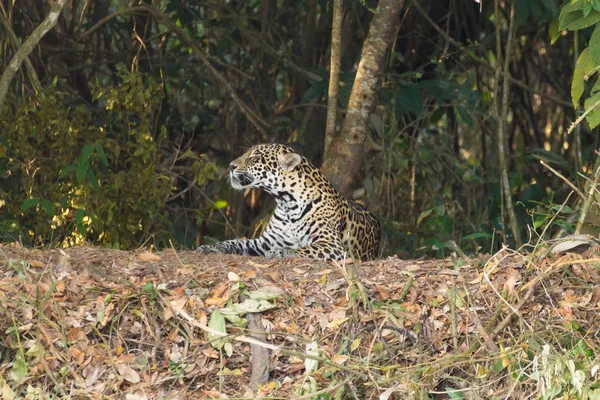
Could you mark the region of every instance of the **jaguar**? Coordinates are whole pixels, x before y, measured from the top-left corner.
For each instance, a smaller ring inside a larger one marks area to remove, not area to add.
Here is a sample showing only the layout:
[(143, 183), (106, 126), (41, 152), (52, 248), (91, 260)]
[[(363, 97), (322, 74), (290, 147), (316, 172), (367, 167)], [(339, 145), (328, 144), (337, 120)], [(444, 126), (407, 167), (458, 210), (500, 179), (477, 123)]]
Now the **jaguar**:
[(263, 233), (257, 238), (228, 240), (212, 245), (203, 245), (197, 248), (196, 252), (207, 253), (211, 252), (271, 257), (297, 257), (330, 260), (340, 260), (350, 256), (362, 260), (369, 260), (378, 257), (381, 229), (378, 218), (363, 206), (351, 200), (334, 188), (324, 174), (307, 159), (288, 146), (281, 144), (260, 144), (252, 147), (240, 157), (231, 162), (229, 166), (230, 184), (235, 189), (260, 188), (276, 198), (276, 207)]

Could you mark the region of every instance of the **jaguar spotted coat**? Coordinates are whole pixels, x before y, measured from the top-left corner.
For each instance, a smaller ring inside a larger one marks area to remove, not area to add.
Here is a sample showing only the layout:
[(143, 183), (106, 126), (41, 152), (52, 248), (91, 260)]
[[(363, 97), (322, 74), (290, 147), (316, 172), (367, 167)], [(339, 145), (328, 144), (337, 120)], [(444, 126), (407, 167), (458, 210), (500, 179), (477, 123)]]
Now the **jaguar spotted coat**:
[(261, 144), (253, 147), (240, 157), (230, 163), (231, 186), (236, 189), (261, 188), (275, 197), (277, 206), (263, 234), (257, 238), (245, 240), (229, 240), (213, 245), (200, 246), (196, 251), (276, 257), (290, 256), (331, 260), (339, 260), (349, 256), (364, 260), (376, 258), (378, 253), (381, 231), (379, 222), (375, 215), (359, 204), (348, 199), (341, 193), (332, 187), (328, 180), (312, 163), (289, 147), (281, 144)]

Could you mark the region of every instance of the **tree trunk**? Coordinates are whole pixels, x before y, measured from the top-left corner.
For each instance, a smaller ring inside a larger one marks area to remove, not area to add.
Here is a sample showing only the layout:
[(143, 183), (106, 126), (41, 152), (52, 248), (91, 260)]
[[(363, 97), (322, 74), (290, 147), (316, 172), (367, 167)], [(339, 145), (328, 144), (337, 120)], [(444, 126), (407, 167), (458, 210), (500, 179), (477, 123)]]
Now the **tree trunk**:
[(20, 67), (21, 63), (25, 60), (44, 35), (54, 27), (66, 3), (66, 0), (58, 0), (52, 5), (49, 13), (45, 19), (32, 33), (15, 54), (6, 70), (5, 70), (0, 79), (0, 110), (2, 109), (10, 83)]
[(331, 47), (330, 76), (328, 92), (327, 119), (325, 138), (325, 148), (324, 153), (327, 153), (330, 144), (335, 134), (336, 129), (339, 81), (341, 58), (341, 40), (342, 28), (343, 6), (342, 0), (334, 0), (333, 7), (333, 16), (331, 42)]
[[(515, 9), (514, 2), (511, 7), (507, 41), (505, 50), (503, 92), (502, 102), (500, 112), (497, 112), (498, 119), (498, 137), (497, 135), (502, 188), (506, 206), (508, 217), (516, 247), (517, 249), (521, 244), (521, 238), (518, 223), (515, 212), (511, 191), (508, 173), (509, 169), (505, 133), (507, 124), (508, 112), (508, 103), (510, 87), (509, 74), (510, 59), (512, 51), (512, 47), (516, 30)], [(497, 19), (496, 24), (497, 56), (497, 63), (495, 77), (496, 88), (495, 95), (499, 93), (500, 84), (499, 86), (502, 51), (501, 53), (501, 44), (500, 23)], [(496, 16), (500, 15), (499, 6), (499, 0), (495, 0), (495, 10)], [(494, 98), (496, 110), (498, 110), (498, 101)]]
[(347, 193), (350, 189), (353, 177), (357, 174), (364, 156), (370, 116), (376, 104), (377, 87), (383, 72), (388, 47), (397, 32), (399, 21), (399, 16), (404, 0), (380, 0), (378, 7), (370, 26), (368, 36), (364, 44), (361, 57), (349, 102), (347, 114), (343, 124), (341, 132), (333, 137), (325, 155), (322, 170), (330, 179), (334, 187), (343, 192)]

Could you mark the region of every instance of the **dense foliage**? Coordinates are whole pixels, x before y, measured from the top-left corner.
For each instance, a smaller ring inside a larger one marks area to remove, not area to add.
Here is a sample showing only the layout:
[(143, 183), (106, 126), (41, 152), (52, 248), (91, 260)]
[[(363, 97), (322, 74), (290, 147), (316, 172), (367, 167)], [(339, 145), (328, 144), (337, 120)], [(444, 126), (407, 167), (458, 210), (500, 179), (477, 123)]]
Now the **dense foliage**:
[[(154, 3), (202, 52), (193, 50), (187, 40), (140, 6), (117, 0), (92, 2), (73, 0), (64, 9), (56, 27), (45, 36), (29, 58), (44, 89), (36, 93), (25, 64), (11, 84), (9, 97), (0, 113), (0, 240), (20, 240), (33, 244), (67, 244), (85, 241), (126, 248), (149, 242), (165, 247), (173, 237), (179, 245), (191, 246), (217, 238), (254, 235), (268, 217), (272, 202), (259, 192), (234, 193), (223, 178), (228, 163), (252, 144), (273, 141), (291, 143), (319, 165), (323, 156), (330, 48), (332, 1), (312, 0), (187, 2), (182, 0), (164, 0)], [(506, 205), (502, 196), (497, 140), (498, 117), (494, 109), (503, 92), (495, 78), (497, 61), (496, 34), (506, 43), (511, 17), (511, 1), (499, 1), (499, 14), (494, 11), (494, 2), (436, 1), (405, 1), (400, 28), (389, 52), (367, 143), (368, 153), (351, 195), (378, 213), (385, 225), (386, 252), (404, 255), (441, 254), (457, 245), (467, 251), (495, 249), (504, 242), (514, 244), (505, 208), (515, 206), (520, 230), (525, 238), (537, 234), (554, 235), (559, 228), (572, 232), (580, 202), (563, 179), (569, 180), (582, 191), (595, 163), (599, 115), (595, 110), (600, 93), (589, 77), (597, 71), (600, 7), (598, 1), (576, 0), (565, 6), (557, 0), (519, 0), (514, 3), (516, 34), (510, 55), (501, 46), (502, 59), (509, 58), (512, 79), (506, 127), (510, 189), (516, 204)], [(376, 1), (346, 0), (343, 22), (338, 126), (342, 120)], [(2, 1), (2, 25), (16, 34), (0, 36), (0, 64), (7, 67), (20, 44), (48, 14), (47, 1)], [(579, 124), (569, 135), (566, 130), (579, 114), (580, 98), (584, 98), (588, 124)], [(591, 227), (596, 209), (590, 210)]]

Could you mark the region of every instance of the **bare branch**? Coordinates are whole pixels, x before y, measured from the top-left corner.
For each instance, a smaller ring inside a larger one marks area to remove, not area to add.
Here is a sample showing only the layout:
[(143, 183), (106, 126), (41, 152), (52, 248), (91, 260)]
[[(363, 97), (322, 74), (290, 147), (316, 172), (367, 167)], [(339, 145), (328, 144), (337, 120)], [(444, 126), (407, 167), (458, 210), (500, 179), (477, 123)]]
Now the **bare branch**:
[[(27, 72), (32, 85), (36, 93), (40, 93), (42, 89), (41, 84), (37, 75), (34, 67), (27, 55), (24, 59), (27, 68)], [(14, 32), (8, 20), (0, 12), (0, 22), (4, 28), (7, 32), (14, 46), (16, 52), (22, 46), (18, 38)]]
[(51, 7), (50, 11), (44, 20), (31, 34), (19, 49), (13, 57), (7, 68), (0, 79), (0, 110), (2, 109), (10, 83), (23, 62), (39, 42), (43, 36), (55, 26), (60, 15), (65, 5), (67, 0), (57, 0)]

